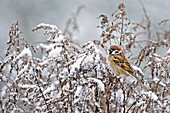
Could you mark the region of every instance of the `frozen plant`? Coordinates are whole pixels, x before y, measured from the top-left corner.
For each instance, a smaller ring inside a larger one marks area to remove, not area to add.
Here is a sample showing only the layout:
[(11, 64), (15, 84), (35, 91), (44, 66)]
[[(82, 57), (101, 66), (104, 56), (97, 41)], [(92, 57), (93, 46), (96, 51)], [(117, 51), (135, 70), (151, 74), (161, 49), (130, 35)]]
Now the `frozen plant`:
[[(152, 27), (151, 21), (144, 8), (145, 19), (140, 23), (134, 23), (126, 17), (125, 5), (120, 3), (117, 10), (112, 15), (112, 22), (109, 21), (109, 16), (103, 14), (100, 15), (101, 23), (98, 27), (102, 30), (101, 37), (97, 40), (91, 40), (81, 46), (81, 45), (72, 40), (71, 30), (67, 28), (64, 33), (54, 25), (42, 23), (36, 26), (33, 30), (34, 32), (38, 30), (44, 30), (44, 34), (47, 38), (45, 41), (37, 45), (33, 45), (29, 43), (20, 35), (21, 33), (18, 22), (14, 23), (11, 27), (9, 34), (8, 48), (7, 49), (5, 58), (0, 61), (0, 80), (2, 85), (0, 98), (1, 112), (16, 112), (20, 113), (31, 112), (33, 113), (46, 112), (58, 113), (56, 112), (79, 113), (89, 112), (92, 113), (126, 113), (133, 112), (137, 113), (154, 112), (170, 112), (170, 97), (169, 99), (170, 91), (170, 53), (170, 34), (169, 29), (163, 29), (156, 31), (156, 35), (152, 35)], [(114, 43), (122, 46), (126, 54), (130, 63), (132, 64), (138, 80), (130, 80), (134, 77), (129, 76), (127, 77), (117, 77), (110, 71), (106, 62), (106, 57), (105, 53), (108, 46)], [(71, 24), (69, 23), (68, 27), (74, 23), (76, 23), (76, 16), (74, 16)], [(164, 26), (169, 21), (162, 21), (158, 24)], [(147, 40), (140, 40), (140, 35), (147, 37)], [(160, 54), (159, 50), (167, 50), (164, 54)], [(77, 10), (76, 15), (80, 12)]]

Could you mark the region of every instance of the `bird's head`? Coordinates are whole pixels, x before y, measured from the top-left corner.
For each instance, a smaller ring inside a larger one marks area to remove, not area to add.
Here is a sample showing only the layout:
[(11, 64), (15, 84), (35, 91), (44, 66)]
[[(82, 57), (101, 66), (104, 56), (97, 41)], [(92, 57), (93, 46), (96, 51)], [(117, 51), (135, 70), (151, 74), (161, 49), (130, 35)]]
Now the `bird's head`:
[(116, 45), (114, 45), (110, 46), (110, 48), (108, 49), (108, 53), (109, 55), (120, 54), (122, 52), (122, 48), (120, 46)]

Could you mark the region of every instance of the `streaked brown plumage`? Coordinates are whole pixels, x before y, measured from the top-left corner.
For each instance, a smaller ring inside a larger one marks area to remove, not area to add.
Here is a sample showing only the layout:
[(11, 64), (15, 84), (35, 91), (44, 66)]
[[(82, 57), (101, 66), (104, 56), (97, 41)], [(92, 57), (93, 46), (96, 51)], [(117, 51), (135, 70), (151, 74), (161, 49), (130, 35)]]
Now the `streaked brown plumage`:
[(117, 45), (112, 45), (109, 50), (109, 55), (107, 57), (108, 62), (111, 69), (114, 73), (115, 74), (117, 75), (115, 76), (124, 75), (133, 75), (133, 70), (131, 66), (127, 60), (121, 47)]

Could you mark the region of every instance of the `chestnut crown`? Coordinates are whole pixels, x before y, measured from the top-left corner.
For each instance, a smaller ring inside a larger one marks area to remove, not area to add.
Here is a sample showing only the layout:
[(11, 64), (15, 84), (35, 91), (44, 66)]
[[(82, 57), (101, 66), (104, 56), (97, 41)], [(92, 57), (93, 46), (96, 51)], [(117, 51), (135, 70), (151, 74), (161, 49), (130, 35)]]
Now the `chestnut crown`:
[(108, 51), (109, 54), (118, 54), (122, 52), (122, 50), (120, 46), (116, 45), (112, 45), (112, 47), (111, 45)]

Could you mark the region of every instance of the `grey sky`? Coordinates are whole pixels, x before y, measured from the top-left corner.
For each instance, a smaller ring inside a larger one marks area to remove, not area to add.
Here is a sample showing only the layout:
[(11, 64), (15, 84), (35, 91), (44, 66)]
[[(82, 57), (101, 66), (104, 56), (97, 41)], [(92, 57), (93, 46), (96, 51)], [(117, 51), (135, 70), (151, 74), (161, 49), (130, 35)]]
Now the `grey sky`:
[[(117, 7), (118, 3), (123, 2), (125, 3), (126, 7), (126, 11), (128, 16), (131, 20), (135, 22), (139, 22), (140, 21), (142, 16), (143, 16), (142, 7), (139, 2), (138, 0), (1, 0), (0, 7), (0, 44), (1, 46), (0, 51), (1, 55), (3, 54), (6, 47), (6, 42), (8, 39), (8, 32), (12, 23), (19, 21), (21, 30), (22, 30), (23, 34), (23, 35), (28, 41), (32, 43), (35, 42), (42, 41), (43, 38), (42, 33), (38, 32), (33, 32), (31, 31), (33, 27), (40, 23), (45, 23), (54, 24), (62, 30), (64, 29), (66, 20), (70, 17), (71, 12), (75, 11), (78, 6), (82, 4), (86, 6), (85, 10), (82, 11), (78, 18), (78, 23), (80, 28), (80, 32), (77, 35), (78, 39), (79, 37), (82, 43), (83, 43), (94, 38), (94, 39), (99, 38), (100, 34), (100, 30), (95, 27), (100, 24), (100, 20), (97, 19), (98, 16), (103, 13), (110, 15)], [(153, 22), (153, 23), (157, 23), (165, 19), (170, 19), (170, 12), (169, 14), (170, 6), (170, 1), (168, 0), (141, 0), (143, 3), (146, 9), (148, 14), (151, 18)]]

